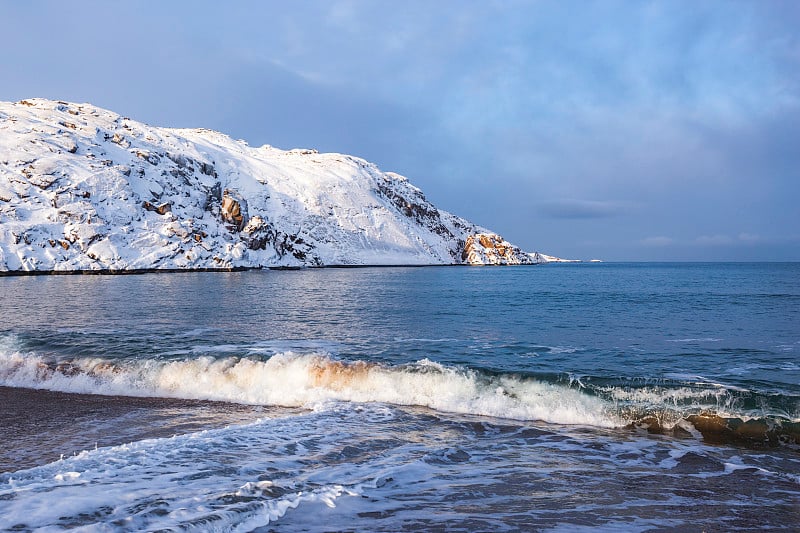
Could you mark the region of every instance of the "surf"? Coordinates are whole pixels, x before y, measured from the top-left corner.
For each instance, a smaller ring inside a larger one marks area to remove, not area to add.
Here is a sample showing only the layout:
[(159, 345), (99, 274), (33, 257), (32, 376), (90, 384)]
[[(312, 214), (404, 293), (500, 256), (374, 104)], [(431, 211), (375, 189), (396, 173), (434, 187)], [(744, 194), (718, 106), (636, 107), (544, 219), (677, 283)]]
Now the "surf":
[(547, 423), (642, 430), (652, 433), (694, 436), (712, 442), (737, 442), (747, 444), (800, 444), (800, 421), (786, 411), (747, 409), (743, 399), (752, 396), (748, 391), (719, 384), (662, 380), (660, 385), (634, 383), (606, 385), (591, 379), (571, 377), (566, 384), (551, 376), (549, 381), (515, 373), (499, 373), (458, 366), (448, 366), (426, 359), (399, 365), (359, 360), (343, 361), (325, 353), (297, 353), (289, 351), (269, 356), (205, 356), (168, 360), (158, 358), (117, 360), (95, 357), (49, 358), (41, 354), (14, 352), (0, 354), (0, 385), (89, 394), (221, 401), (242, 404), (316, 409), (327, 402), (378, 403), (424, 407), (443, 412)]
[(300, 354), (286, 352), (264, 359), (257, 357), (202, 357), (175, 360), (141, 359), (120, 361), (91, 357), (54, 360), (41, 355), (14, 353), (0, 355), (0, 383), (7, 386), (44, 389), (57, 391), (109, 395), (145, 396), (225, 401), (238, 403), (311, 408), (326, 401), (373, 402), (426, 407), (446, 412), (525, 420), (537, 420), (559, 424), (580, 424), (614, 428), (624, 423), (607, 410), (606, 402), (572, 388), (511, 375), (490, 375), (473, 369), (441, 365), (426, 359), (403, 365), (391, 365), (362, 361), (340, 361), (327, 354)]

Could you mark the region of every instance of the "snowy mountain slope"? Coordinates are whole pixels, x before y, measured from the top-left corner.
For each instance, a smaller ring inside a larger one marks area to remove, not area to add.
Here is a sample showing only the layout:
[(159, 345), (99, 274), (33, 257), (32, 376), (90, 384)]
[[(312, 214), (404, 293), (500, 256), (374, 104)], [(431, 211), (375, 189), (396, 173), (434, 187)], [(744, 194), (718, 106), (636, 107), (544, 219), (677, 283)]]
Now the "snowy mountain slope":
[(90, 105), (35, 99), (14, 103), (0, 103), (0, 271), (41, 271), (229, 268), (403, 264), (528, 264), (542, 261), (534, 254), (527, 254), (486, 229), (436, 208), (402, 176), (380, 171), (375, 165), (351, 156), (304, 150), (285, 151), (266, 146), (255, 148), (211, 130), (154, 128)]

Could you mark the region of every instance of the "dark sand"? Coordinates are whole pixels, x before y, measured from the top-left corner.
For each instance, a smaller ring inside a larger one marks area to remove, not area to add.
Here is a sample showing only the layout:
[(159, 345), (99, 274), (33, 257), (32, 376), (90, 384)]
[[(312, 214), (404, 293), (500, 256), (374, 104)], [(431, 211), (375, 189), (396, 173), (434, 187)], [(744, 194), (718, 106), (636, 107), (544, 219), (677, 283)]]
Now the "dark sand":
[(288, 410), (207, 401), (153, 398), (142, 398), (75, 394), (0, 386), (0, 473), (12, 471), (49, 463), (95, 447), (112, 446), (150, 438), (165, 437), (250, 421), (278, 415)]

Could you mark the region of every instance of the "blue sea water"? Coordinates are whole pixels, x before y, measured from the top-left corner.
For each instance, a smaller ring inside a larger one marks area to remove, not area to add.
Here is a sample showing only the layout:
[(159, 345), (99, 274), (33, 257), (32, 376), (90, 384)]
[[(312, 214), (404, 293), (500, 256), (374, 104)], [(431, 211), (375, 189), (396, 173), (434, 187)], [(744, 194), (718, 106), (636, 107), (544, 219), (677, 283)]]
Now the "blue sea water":
[(499, 268), (376, 268), (91, 276), (0, 277), (0, 427), (0, 529), (177, 530), (384, 531), (411, 530), (755, 530), (796, 528), (800, 512), (800, 264), (601, 263)]

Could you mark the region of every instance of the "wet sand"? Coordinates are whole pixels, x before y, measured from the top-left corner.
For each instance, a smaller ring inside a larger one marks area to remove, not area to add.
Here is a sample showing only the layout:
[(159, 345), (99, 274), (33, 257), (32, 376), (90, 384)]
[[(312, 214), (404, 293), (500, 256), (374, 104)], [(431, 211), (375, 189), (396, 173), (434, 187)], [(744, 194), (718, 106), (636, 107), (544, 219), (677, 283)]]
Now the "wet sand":
[(205, 401), (156, 398), (144, 398), (74, 394), (0, 386), (0, 473), (13, 471), (49, 463), (95, 447), (112, 446), (150, 438), (165, 437), (234, 424), (244, 423), (260, 418), (275, 416), (288, 411), (283, 409)]

